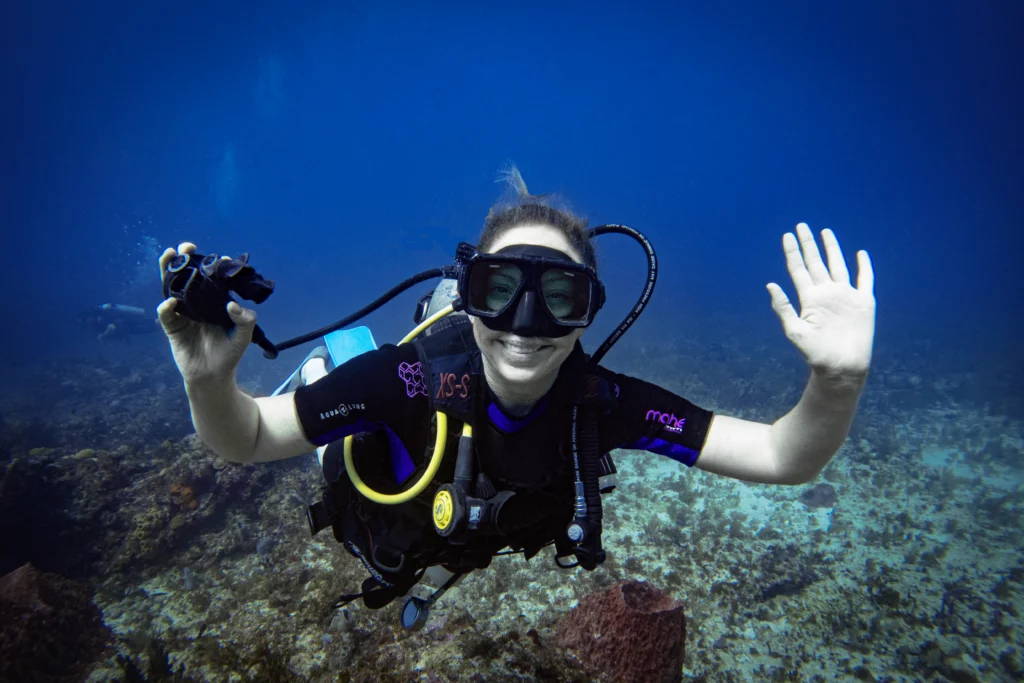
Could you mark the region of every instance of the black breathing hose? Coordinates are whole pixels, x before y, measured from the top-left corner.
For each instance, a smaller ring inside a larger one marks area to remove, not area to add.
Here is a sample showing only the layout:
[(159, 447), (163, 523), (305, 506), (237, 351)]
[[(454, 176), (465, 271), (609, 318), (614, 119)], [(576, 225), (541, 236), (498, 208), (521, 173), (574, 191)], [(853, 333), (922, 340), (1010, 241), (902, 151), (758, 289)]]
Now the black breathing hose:
[(628, 315), (618, 327), (601, 345), (597, 351), (590, 358), (590, 364), (597, 365), (607, 352), (632, 325), (648, 303), (653, 293), (657, 278), (657, 258), (653, 247), (644, 235), (638, 231), (628, 226), (616, 224), (606, 224), (590, 230), (589, 236), (594, 237), (610, 233), (615, 233), (627, 235), (640, 243), (646, 254), (648, 261), (648, 275), (642, 294)]
[(340, 329), (353, 323), (375, 311), (403, 292), (420, 283), (438, 277), (453, 277), (455, 272), (453, 265), (424, 271), (411, 277), (393, 287), (384, 294), (366, 306), (340, 320), (325, 327), (291, 339), (276, 345), (276, 348), (280, 351), (289, 349)]

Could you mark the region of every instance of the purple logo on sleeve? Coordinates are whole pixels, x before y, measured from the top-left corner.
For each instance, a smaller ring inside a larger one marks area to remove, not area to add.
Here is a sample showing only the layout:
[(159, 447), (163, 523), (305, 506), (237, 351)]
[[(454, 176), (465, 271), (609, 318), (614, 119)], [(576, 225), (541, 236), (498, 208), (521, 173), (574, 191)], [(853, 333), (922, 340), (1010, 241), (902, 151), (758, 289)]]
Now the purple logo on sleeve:
[(678, 433), (681, 433), (685, 424), (685, 418), (678, 418), (672, 413), (667, 414), (652, 409), (647, 411), (645, 420), (657, 422), (665, 425), (665, 429)]
[(403, 361), (398, 367), (398, 375), (406, 384), (406, 390), (408, 398), (412, 398), (419, 394), (427, 397), (427, 389), (424, 376), (422, 369), (421, 362), (417, 362), (411, 365)]

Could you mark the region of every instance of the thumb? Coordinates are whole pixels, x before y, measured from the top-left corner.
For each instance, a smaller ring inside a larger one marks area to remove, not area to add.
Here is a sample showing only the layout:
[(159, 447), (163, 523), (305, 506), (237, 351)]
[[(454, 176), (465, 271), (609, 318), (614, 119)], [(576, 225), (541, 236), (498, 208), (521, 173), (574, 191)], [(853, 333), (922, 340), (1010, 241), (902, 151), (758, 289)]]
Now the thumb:
[(784, 328), (788, 330), (791, 325), (799, 321), (799, 316), (792, 305), (782, 288), (775, 283), (768, 283), (766, 287), (771, 297), (772, 302), (772, 306), (779, 318)]
[(158, 318), (165, 332), (169, 336), (174, 335), (188, 327), (189, 321), (175, 312), (177, 300), (173, 298), (168, 298), (161, 303), (157, 309)]
[(227, 306), (227, 313), (236, 326), (231, 338), (233, 345), (240, 347), (239, 350), (243, 352), (251, 341), (257, 317), (255, 311), (243, 307), (236, 302), (232, 301)]

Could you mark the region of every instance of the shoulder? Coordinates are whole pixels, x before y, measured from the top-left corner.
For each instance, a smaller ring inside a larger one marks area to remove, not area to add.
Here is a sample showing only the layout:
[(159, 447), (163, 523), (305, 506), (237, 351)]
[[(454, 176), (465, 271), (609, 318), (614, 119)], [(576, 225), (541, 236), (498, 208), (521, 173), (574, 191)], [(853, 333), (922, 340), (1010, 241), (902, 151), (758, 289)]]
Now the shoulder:
[(380, 348), (360, 354), (332, 370), (330, 374), (349, 375), (361, 374), (367, 372), (385, 372), (393, 368), (396, 373), (402, 365), (406, 365), (418, 360), (419, 356), (416, 348), (410, 344), (399, 345), (389, 344), (384, 344)]
[(598, 381), (606, 385), (618, 404), (624, 398), (632, 398), (652, 390), (662, 389), (654, 384), (629, 375), (619, 373), (600, 365), (591, 369), (589, 374)]
[(680, 421), (684, 415), (692, 418), (700, 416), (700, 422), (709, 422), (712, 413), (699, 407), (684, 397), (655, 383), (631, 376), (612, 372), (603, 368), (598, 368), (603, 378), (611, 384), (619, 411), (638, 421), (657, 421), (668, 424)]
[(360, 354), (332, 370), (327, 376), (312, 384), (296, 389), (296, 400), (331, 401), (340, 390), (348, 393), (357, 392), (366, 396), (409, 393), (410, 398), (418, 394), (426, 395), (422, 371), (417, 351), (412, 345), (397, 345), (386, 344), (377, 349)]
[(361, 354), (331, 371), (328, 375), (311, 384), (298, 388), (294, 393), (295, 408), (307, 440), (320, 445), (360, 431), (366, 431), (372, 425), (386, 425), (393, 429), (419, 424), (429, 405), (426, 374), (422, 368), (415, 348), (410, 345), (384, 345), (379, 349)]
[(597, 375), (607, 382), (615, 399), (614, 410), (601, 422), (607, 434), (607, 447), (640, 449), (668, 455), (689, 465), (693, 464), (705, 441), (714, 413), (700, 407), (683, 397), (654, 383), (599, 367), (595, 370)]

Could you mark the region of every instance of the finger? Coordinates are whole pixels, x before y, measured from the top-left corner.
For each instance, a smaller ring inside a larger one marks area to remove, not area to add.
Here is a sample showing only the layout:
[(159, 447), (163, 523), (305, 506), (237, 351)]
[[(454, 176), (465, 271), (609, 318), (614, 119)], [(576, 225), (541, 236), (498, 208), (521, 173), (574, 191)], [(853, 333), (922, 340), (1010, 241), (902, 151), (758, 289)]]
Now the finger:
[(242, 354), (251, 341), (257, 317), (255, 311), (243, 307), (236, 302), (232, 301), (227, 306), (227, 313), (236, 327), (231, 337), (232, 343), (239, 350)]
[(159, 266), (162, 282), (166, 274), (166, 270), (169, 264), (177, 255), (176, 249), (171, 248), (166, 248), (159, 258)]
[(824, 229), (821, 234), (826, 253), (828, 260), (828, 269), (834, 282), (849, 284), (849, 273), (845, 262), (845, 258), (840, 245), (833, 231), (829, 229)]
[(799, 316), (792, 305), (787, 296), (780, 286), (775, 283), (767, 283), (767, 289), (771, 297), (773, 310), (775, 311), (783, 325), (784, 329), (788, 329), (792, 324), (799, 321)]
[(188, 320), (175, 312), (175, 308), (177, 300), (173, 298), (168, 298), (161, 303), (157, 309), (158, 319), (165, 332), (169, 336), (178, 333), (188, 325)]
[(179, 245), (177, 249), (178, 253), (194, 253), (197, 247), (194, 243), (188, 242), (184, 242)]
[(859, 291), (865, 292), (874, 295), (874, 276), (872, 263), (868, 252), (864, 250), (860, 250), (857, 254), (858, 266), (858, 278), (857, 287)]
[(822, 259), (813, 234), (806, 223), (799, 223), (796, 228), (803, 255), (803, 259), (807, 270), (815, 284), (821, 284), (829, 281), (831, 277)]
[(787, 267), (792, 279), (798, 295), (802, 297), (802, 293), (808, 291), (813, 285), (813, 281), (806, 268), (797, 239), (792, 233), (786, 233), (783, 237), (783, 249), (786, 257)]

